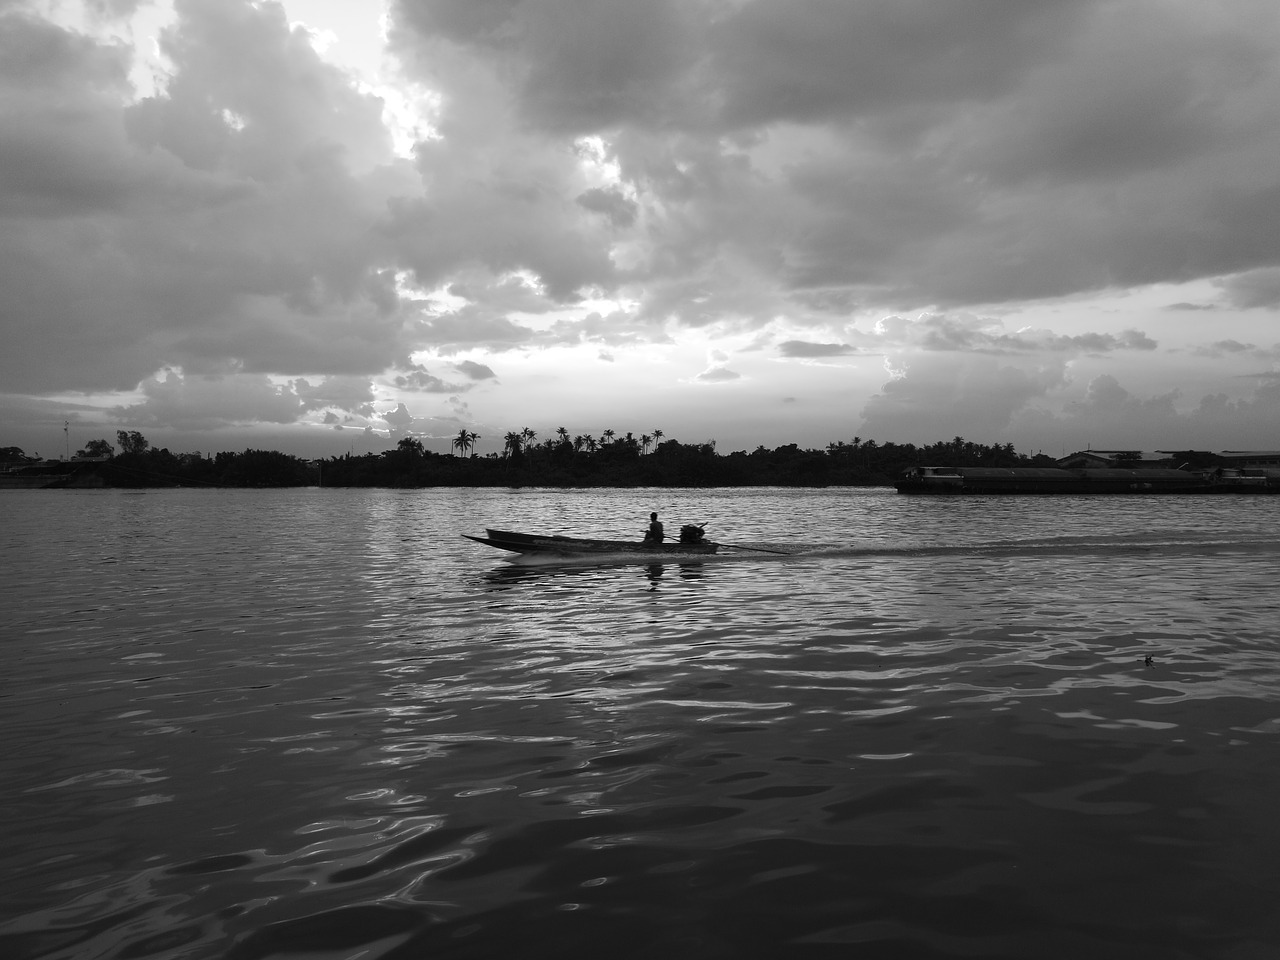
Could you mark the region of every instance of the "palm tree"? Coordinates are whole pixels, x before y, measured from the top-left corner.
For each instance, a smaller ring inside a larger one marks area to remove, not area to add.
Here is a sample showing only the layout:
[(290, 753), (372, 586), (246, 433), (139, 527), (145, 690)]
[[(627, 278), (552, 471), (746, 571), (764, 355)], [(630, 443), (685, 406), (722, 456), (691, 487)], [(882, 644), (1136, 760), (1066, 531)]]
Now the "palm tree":
[(475, 442), (479, 439), (479, 435), (473, 432), (468, 432), (464, 426), (455, 438), (451, 442), (453, 448), (459, 450), (464, 458), (473, 447)]
[(647, 454), (652, 443), (652, 436), (643, 433), (640, 439), (641, 442), (642, 454)]
[(569, 431), (563, 426), (559, 426), (555, 432), (559, 436), (561, 444), (567, 444), (569, 441)]
[(611, 429), (606, 429), (603, 433), (601, 439), (601, 445), (607, 445), (612, 442), (615, 435), (615, 431)]
[(663, 431), (655, 428), (652, 432), (653, 441), (655, 446), (659, 444), (664, 435)]
[(469, 443), (469, 433), (464, 426), (459, 432), (458, 435), (453, 438), (451, 442), (451, 447), (464, 455)]
[(520, 454), (522, 437), (520, 433), (511, 430), (504, 437), (504, 456), (512, 457)]

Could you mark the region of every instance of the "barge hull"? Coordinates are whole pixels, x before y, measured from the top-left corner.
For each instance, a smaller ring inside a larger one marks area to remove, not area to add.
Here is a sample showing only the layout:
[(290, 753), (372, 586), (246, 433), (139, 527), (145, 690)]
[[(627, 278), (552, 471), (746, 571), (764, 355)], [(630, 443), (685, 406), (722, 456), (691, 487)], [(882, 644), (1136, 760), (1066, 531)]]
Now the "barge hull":
[(918, 495), (1004, 494), (1009, 495), (1070, 494), (1142, 495), (1228, 493), (1280, 493), (1280, 484), (1263, 477), (1223, 477), (1208, 473), (1169, 469), (1104, 469), (936, 467), (917, 467), (907, 472), (894, 486), (900, 493)]

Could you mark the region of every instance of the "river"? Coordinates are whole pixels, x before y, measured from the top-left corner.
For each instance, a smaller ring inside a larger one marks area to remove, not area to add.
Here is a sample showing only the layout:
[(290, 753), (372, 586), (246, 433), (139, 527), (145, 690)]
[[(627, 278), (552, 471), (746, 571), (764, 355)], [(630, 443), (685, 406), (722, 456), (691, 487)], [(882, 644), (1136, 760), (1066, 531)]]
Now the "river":
[[(3, 634), (0, 955), (8, 959), (633, 957), (1080, 958), (1259, 960), (1280, 956), (1280, 827), (1280, 496), (905, 498), (885, 489), (5, 491), (0, 497)], [(712, 558), (660, 564), (517, 564), (460, 536), (487, 528), (639, 539), (654, 509), (672, 532), (694, 521), (727, 546)]]

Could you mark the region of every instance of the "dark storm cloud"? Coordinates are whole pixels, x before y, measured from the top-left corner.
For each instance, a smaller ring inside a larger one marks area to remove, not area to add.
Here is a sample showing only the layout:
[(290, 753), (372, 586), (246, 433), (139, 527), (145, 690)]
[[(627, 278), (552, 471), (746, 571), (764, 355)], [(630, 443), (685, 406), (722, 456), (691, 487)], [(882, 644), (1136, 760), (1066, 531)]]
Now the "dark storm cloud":
[(919, 109), (995, 97), (1017, 87), (1028, 69), (1055, 58), (1090, 10), (1091, 3), (997, 2), (990, 0), (875, 0), (853, 4), (841, 0), (790, 0), (784, 3), (746, 3), (708, 27), (723, 124), (752, 127), (775, 122), (811, 122), (884, 115), (900, 108)]
[(614, 227), (624, 228), (632, 226), (636, 220), (637, 212), (636, 204), (628, 199), (615, 189), (592, 188), (577, 197), (577, 202), (586, 209), (604, 215)]
[(695, 271), (711, 257), (737, 260), (789, 290), (845, 288), (849, 297), (917, 305), (993, 302), (1223, 274), (1273, 264), (1280, 255), (1275, 154), (1280, 145), (1277, 8), (1261, 0), (1236, 0), (1223, 4), (1137, 0), (1128, 3), (968, 0), (940, 4), (924, 0), (636, 3), (625, 0), (471, 4), (400, 0), (394, 8), (403, 44), (429, 47), (443, 38), (495, 66), (523, 122), (546, 131), (605, 134), (642, 207), (659, 210), (647, 292), (662, 301), (663, 262), (686, 263)]
[(702, 54), (698, 42), (705, 26), (703, 5), (682, 0), (554, 0), (550, 3), (492, 2), (473, 4), (470, 0), (402, 1), (394, 4), (395, 22), (427, 40), (442, 38), (512, 59), (518, 72), (517, 90), (522, 114), (546, 130), (579, 134), (625, 123), (664, 127), (687, 110), (687, 78)]
[[(370, 229), (385, 207), (385, 189), (365, 169), (387, 142), (377, 100), (354, 92), (286, 23), (279, 7), (187, 0), (178, 4), (179, 19), (160, 41), (175, 70), (164, 95), (129, 103), (123, 50), (22, 15), (6, 15), (0, 37), (23, 57), (0, 57), (6, 87), (24, 94), (0, 99), (0, 297), (11, 324), (0, 370), (13, 389), (131, 389), (165, 364), (203, 371), (240, 367), (286, 373), (367, 371), (402, 353), (401, 324), (372, 260), (378, 254)], [(58, 341), (56, 353), (39, 345)]]

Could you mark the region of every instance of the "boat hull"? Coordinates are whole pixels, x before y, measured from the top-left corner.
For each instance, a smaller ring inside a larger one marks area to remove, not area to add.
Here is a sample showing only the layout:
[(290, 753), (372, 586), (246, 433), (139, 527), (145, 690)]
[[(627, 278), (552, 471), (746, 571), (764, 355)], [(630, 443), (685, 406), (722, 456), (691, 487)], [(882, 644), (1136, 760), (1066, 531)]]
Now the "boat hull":
[(908, 471), (894, 485), (899, 493), (917, 495), (1003, 494), (1163, 494), (1237, 492), (1265, 492), (1265, 487), (1246, 489), (1243, 485), (1215, 484), (1200, 473), (1174, 469), (1090, 469), (936, 467), (921, 466)]
[(87, 467), (80, 461), (45, 461), (40, 463), (9, 466), (0, 470), (0, 489), (35, 489), (99, 487), (104, 485), (102, 477), (91, 467)]
[(654, 543), (569, 537), (549, 535), (536, 535), (489, 529), (486, 537), (464, 535), (467, 539), (500, 549), (522, 554), (561, 555), (566, 556), (632, 554), (659, 556), (663, 557), (713, 554), (718, 550), (719, 544), (705, 540), (698, 543)]

